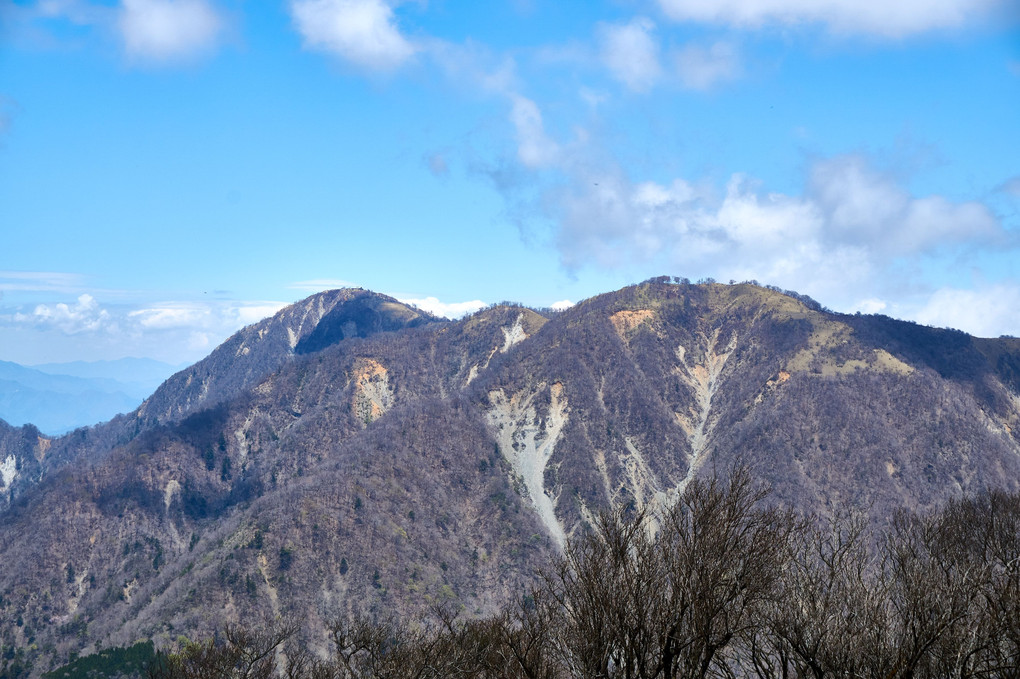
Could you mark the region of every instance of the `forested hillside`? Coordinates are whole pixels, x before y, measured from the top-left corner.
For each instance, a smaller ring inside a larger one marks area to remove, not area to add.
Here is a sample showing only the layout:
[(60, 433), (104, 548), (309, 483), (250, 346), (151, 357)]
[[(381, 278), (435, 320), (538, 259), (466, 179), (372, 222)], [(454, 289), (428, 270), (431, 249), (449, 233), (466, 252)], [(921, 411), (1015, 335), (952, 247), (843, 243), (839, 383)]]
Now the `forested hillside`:
[(669, 516), (702, 480), (739, 466), (770, 491), (762, 510), (826, 517), (853, 510), (865, 517), (870, 535), (896, 531), (896, 512), (935, 513), (959, 498), (1020, 490), (1020, 399), (1017, 384), (1020, 349), (1012, 339), (989, 340), (879, 317), (836, 315), (799, 296), (751, 284), (723, 285), (662, 278), (589, 299), (559, 313), (500, 304), (454, 323), (360, 289), (320, 293), (240, 332), (200, 363), (177, 374), (135, 412), (102, 426), (50, 440), (30, 427), (0, 429), (0, 502), (0, 647), (37, 673), (64, 664), (71, 655), (149, 638), (166, 648), (182, 634), (199, 640), (244, 620), (300, 619), (311, 640), (340, 615), (416, 617), (438, 604), (454, 608), (464, 620), (495, 615), (536, 585), (536, 573), (553, 568), (569, 543), (586, 540), (604, 512), (620, 507), (652, 517)]

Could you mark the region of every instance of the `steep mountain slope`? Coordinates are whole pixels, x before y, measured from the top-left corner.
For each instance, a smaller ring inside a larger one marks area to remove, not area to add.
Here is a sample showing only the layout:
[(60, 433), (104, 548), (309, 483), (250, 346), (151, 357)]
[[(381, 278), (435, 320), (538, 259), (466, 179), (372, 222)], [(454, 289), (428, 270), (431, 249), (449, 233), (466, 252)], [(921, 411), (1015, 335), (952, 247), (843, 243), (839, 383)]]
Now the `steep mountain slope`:
[[(0, 646), (35, 649), (39, 667), (61, 662), (70, 650), (209, 632), (225, 620), (294, 613), (313, 623), (349, 607), (410, 613), (435, 600), (453, 600), (477, 612), (518, 593), (524, 582), (599, 510), (613, 504), (668, 506), (693, 477), (743, 461), (774, 488), (773, 500), (812, 511), (858, 504), (883, 521), (895, 506), (924, 507), (989, 486), (1017, 489), (1020, 472), (1018, 372), (1020, 348), (1014, 340), (980, 340), (880, 317), (834, 315), (776, 291), (749, 285), (676, 285), (657, 281), (595, 297), (549, 318), (523, 307), (493, 307), (456, 323), (437, 323), (364, 291), (323, 293), (237, 335), (202, 363), (175, 376), (129, 421), (139, 432), (99, 455), (67, 436), (51, 446), (78, 447), (87, 463), (32, 472), (43, 481), (18, 493), (0, 521), (0, 622)], [(25, 428), (0, 430), (0, 460), (44, 460), (42, 439)]]
[(270, 318), (239, 331), (206, 358), (168, 380), (138, 409), (137, 418), (142, 426), (179, 421), (200, 407), (209, 407), (229, 398), (253, 385), (265, 375), (277, 369), (293, 356), (296, 350), (304, 351), (309, 344), (321, 348), (343, 338), (344, 329), (353, 336), (365, 337), (378, 332), (392, 331), (439, 320), (424, 312), (414, 310), (388, 297), (360, 289), (342, 289), (321, 293), (286, 308)]
[(321, 321), (353, 314), (359, 316), (354, 331), (361, 336), (441, 321), (430, 314), (408, 307), (389, 297), (360, 289), (345, 289), (324, 292), (310, 297), (236, 333), (203, 360), (169, 378), (133, 412), (89, 429), (80, 429), (64, 437), (46, 437), (42, 453), (34, 460), (18, 458), (17, 465), (20, 471), (23, 463), (33, 467), (33, 473), (17, 473), (5, 487), (0, 487), (0, 509), (5, 508), (12, 498), (26, 491), (47, 474), (56, 472), (66, 464), (100, 460), (116, 446), (126, 444), (141, 434), (168, 423), (178, 422), (197, 410), (210, 407), (240, 395), (266, 375), (278, 369), (294, 357), (296, 348), (318, 328)]

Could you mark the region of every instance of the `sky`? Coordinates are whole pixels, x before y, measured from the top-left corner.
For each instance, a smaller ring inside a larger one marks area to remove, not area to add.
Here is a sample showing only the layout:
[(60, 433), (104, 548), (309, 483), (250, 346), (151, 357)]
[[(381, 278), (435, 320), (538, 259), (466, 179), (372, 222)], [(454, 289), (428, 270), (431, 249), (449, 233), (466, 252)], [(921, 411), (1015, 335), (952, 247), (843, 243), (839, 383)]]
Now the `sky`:
[(453, 317), (501, 300), (557, 308), (657, 275), (758, 282), (798, 291), (837, 311), (884, 314), (983, 336), (1020, 335), (1020, 7), (1014, 0), (727, 0), (0, 0), (0, 359), (24, 363), (147, 357), (176, 364), (198, 360), (234, 331), (318, 290), (359, 285)]

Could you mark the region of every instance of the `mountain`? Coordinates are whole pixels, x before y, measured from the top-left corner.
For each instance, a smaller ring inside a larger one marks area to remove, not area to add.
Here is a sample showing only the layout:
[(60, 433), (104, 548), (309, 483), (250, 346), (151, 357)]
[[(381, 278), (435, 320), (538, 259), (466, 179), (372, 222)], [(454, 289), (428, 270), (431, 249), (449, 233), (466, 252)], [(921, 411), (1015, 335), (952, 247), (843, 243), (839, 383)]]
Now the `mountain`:
[(87, 378), (47, 372), (0, 360), (0, 418), (14, 424), (34, 424), (49, 434), (61, 434), (76, 428), (108, 420), (117, 414), (133, 411), (147, 394), (135, 385), (102, 378)]
[[(331, 318), (341, 317), (349, 306), (359, 315), (353, 333), (366, 336), (384, 327), (395, 328), (440, 320), (428, 313), (407, 307), (392, 298), (359, 289), (345, 289), (324, 292), (282, 310), (273, 316), (242, 329), (198, 363), (174, 374), (129, 414), (116, 416), (108, 422), (61, 437), (42, 437), (41, 452), (18, 457), (18, 471), (9, 483), (0, 486), (0, 510), (5, 509), (12, 499), (33, 486), (41, 479), (68, 464), (85, 464), (102, 459), (112, 450), (129, 442), (146, 431), (181, 420), (197, 409), (209, 407), (243, 392), (263, 377), (292, 359), (297, 345), (324, 321), (329, 325), (328, 313), (336, 311)], [(61, 381), (77, 383), (66, 376)], [(40, 434), (35, 426), (29, 425), (30, 430)]]
[(185, 364), (175, 366), (165, 362), (142, 358), (123, 358), (118, 360), (85, 361), (39, 364), (30, 366), (36, 370), (50, 374), (77, 377), (85, 379), (109, 381), (116, 385), (126, 393), (141, 400), (147, 397), (171, 375), (185, 367)]
[(65, 662), (68, 652), (210, 633), (225, 621), (295, 614), (312, 630), (332, 613), (352, 609), (410, 614), (435, 601), (454, 601), (468, 612), (484, 612), (522, 591), (534, 573), (585, 527), (594, 513), (611, 505), (667, 507), (692, 478), (743, 463), (772, 487), (771, 501), (809, 512), (861, 507), (880, 525), (899, 507), (924, 509), (985, 488), (1018, 489), (1020, 477), (1020, 340), (984, 339), (881, 317), (832, 314), (806, 298), (754, 285), (695, 285), (665, 277), (582, 301), (566, 311), (548, 314), (510, 305), (492, 307), (453, 323), (361, 289), (322, 292), (238, 333), (203, 361), (174, 375), (135, 412), (95, 428), (51, 440), (30, 427), (0, 427), (0, 645), (45, 669)]

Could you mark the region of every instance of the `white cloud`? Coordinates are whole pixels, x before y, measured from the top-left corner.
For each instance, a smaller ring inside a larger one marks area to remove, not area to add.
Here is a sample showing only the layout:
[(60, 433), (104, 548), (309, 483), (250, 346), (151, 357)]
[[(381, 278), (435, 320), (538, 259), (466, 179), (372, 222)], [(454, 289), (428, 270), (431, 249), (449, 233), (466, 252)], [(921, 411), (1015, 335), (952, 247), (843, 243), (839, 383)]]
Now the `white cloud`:
[[(496, 58), (485, 49), (471, 42), (464, 45), (457, 45), (438, 40), (431, 40), (428, 45), (428, 53), (454, 86), (466, 88), (474, 94), (480, 92), (506, 101), (509, 106), (508, 119), (513, 129), (517, 147), (517, 158), (523, 167), (532, 170), (549, 167), (560, 162), (562, 149), (546, 132), (541, 110), (534, 100), (522, 94), (515, 61), (509, 57)], [(446, 158), (441, 156), (442, 164), (436, 165), (431, 158), (429, 164), (434, 173), (445, 168)]]
[(809, 194), (826, 218), (828, 237), (838, 242), (854, 245), (864, 244), (873, 249), (895, 255), (912, 254), (930, 251), (944, 245), (969, 241), (993, 241), (1002, 234), (999, 224), (986, 206), (975, 202), (953, 203), (940, 196), (914, 198), (891, 178), (872, 169), (861, 156), (850, 155), (829, 159), (815, 164), (811, 171)]
[(145, 329), (164, 329), (190, 327), (208, 323), (212, 316), (212, 309), (206, 305), (191, 303), (172, 302), (128, 312), (127, 317), (132, 319)]
[(198, 331), (189, 332), (187, 339), (187, 346), (190, 351), (207, 351), (212, 349), (212, 339), (208, 333)]
[(568, 299), (555, 302), (550, 305), (550, 308), (556, 311), (563, 311), (573, 306), (575, 303)]
[(518, 143), (518, 158), (527, 168), (539, 168), (551, 165), (556, 161), (559, 151), (558, 145), (546, 135), (540, 110), (534, 101), (522, 96), (514, 94), (511, 98), (512, 104), (510, 119), (514, 127)]
[[(32, 311), (10, 309), (8, 314), (0, 310), (0, 343), (10, 343), (12, 350), (9, 359), (28, 364), (58, 360), (94, 360), (119, 358), (125, 356), (147, 356), (174, 363), (197, 360), (240, 328), (272, 315), (285, 306), (284, 302), (231, 300), (200, 301), (170, 301), (130, 305), (122, 303), (105, 305), (89, 294), (81, 294), (74, 303), (61, 302), (36, 305)], [(123, 290), (109, 294), (123, 295)]]
[(708, 47), (689, 45), (678, 51), (674, 56), (676, 71), (682, 85), (687, 88), (697, 90), (708, 90), (720, 83), (736, 78), (740, 73), (741, 69), (739, 52), (731, 43), (718, 42)]
[(506, 55), (497, 55), (485, 46), (470, 39), (461, 45), (433, 38), (423, 41), (421, 48), (439, 68), (447, 79), (449, 84), (466, 94), (473, 95), (479, 93), (490, 95), (508, 96), (520, 89), (514, 58)]
[(101, 308), (96, 300), (88, 294), (81, 294), (73, 304), (61, 303), (50, 305), (41, 304), (36, 306), (31, 314), (16, 313), (13, 318), (16, 323), (30, 325), (39, 328), (52, 328), (67, 334), (76, 334), (113, 328), (112, 319), (108, 311)]
[(822, 24), (835, 33), (876, 35), (887, 38), (899, 38), (934, 30), (957, 28), (988, 14), (997, 7), (1005, 4), (1004, 0), (901, 0), (894, 2), (879, 0), (659, 0), (659, 4), (666, 15), (675, 20), (734, 25), (743, 28), (756, 28), (769, 24), (791, 25), (808, 24)]
[(633, 91), (644, 92), (652, 88), (662, 76), (662, 70), (659, 60), (659, 44), (653, 36), (654, 24), (646, 18), (639, 17), (624, 25), (601, 24), (598, 31), (601, 57), (612, 76)]
[(606, 94), (583, 86), (579, 91), (580, 98), (592, 109), (597, 109), (610, 98)]
[(604, 161), (578, 160), (575, 156), (558, 166), (568, 178), (566, 185), (546, 187), (540, 202), (543, 218), (552, 220), (562, 263), (570, 271), (589, 265), (624, 270), (647, 270), (649, 265), (683, 272), (693, 277), (710, 276), (723, 280), (756, 279), (810, 294), (837, 308), (860, 309), (860, 300), (889, 290), (902, 267), (916, 265), (948, 248), (989, 251), (1010, 246), (1009, 236), (987, 207), (977, 202), (954, 202), (940, 195), (913, 196), (893, 178), (877, 171), (861, 156), (840, 156), (818, 161), (810, 168), (804, 193), (796, 195), (764, 191), (760, 182), (738, 173), (733, 175), (720, 195), (711, 184), (678, 178), (670, 182), (634, 182), (618, 167)]
[(117, 24), (124, 43), (125, 50), (129, 57), (149, 61), (170, 61), (190, 58), (210, 50), (216, 43), (224, 27), (224, 21), (206, 0), (123, 0)]
[(477, 300), (463, 302), (449, 303), (445, 303), (432, 296), (424, 298), (414, 298), (400, 299), (401, 303), (409, 304), (426, 311), (435, 315), (453, 319), (458, 318), (474, 312), (486, 306), (484, 302)]
[(91, 4), (83, 0), (42, 0), (28, 11), (36, 17), (46, 19), (63, 19), (80, 26), (101, 24), (109, 19), (109, 8)]
[(393, 70), (415, 55), (416, 47), (402, 35), (396, 25), (391, 4), (382, 0), (291, 0), (290, 6), (292, 18), (307, 47), (332, 53), (359, 66), (373, 70)]
[(858, 312), (865, 314), (875, 314), (880, 313), (886, 309), (889, 305), (884, 301), (877, 298), (869, 298), (860, 300), (849, 307), (847, 311), (851, 313)]
[(957, 328), (980, 337), (994, 337), (1004, 334), (1020, 336), (1020, 285), (1001, 283), (971, 290), (946, 288), (936, 291), (920, 309), (906, 315), (912, 319), (931, 326)]
[(81, 290), (84, 279), (80, 274), (57, 272), (0, 271), (0, 290), (27, 292), (58, 292), (68, 294), (72, 294)]
[(5, 319), (17, 327), (30, 328), (46, 332), (54, 330), (71, 335), (101, 335), (106, 342), (113, 338), (175, 337), (176, 333), (197, 334), (223, 339), (240, 328), (272, 315), (284, 307), (286, 303), (270, 301), (170, 301), (144, 305), (138, 309), (121, 305), (105, 308), (91, 295), (83, 294), (73, 303), (38, 304), (31, 313), (16, 312)]
[(282, 302), (253, 302), (251, 303), (244, 303), (239, 306), (233, 308), (233, 314), (237, 321), (242, 326), (246, 326), (273, 315), (288, 305)]
[(143, 330), (196, 329), (215, 331), (226, 329), (232, 331), (256, 322), (274, 314), (287, 305), (282, 302), (251, 302), (239, 301), (217, 302), (176, 302), (172, 301), (152, 305), (139, 309), (128, 311), (125, 317)]

